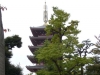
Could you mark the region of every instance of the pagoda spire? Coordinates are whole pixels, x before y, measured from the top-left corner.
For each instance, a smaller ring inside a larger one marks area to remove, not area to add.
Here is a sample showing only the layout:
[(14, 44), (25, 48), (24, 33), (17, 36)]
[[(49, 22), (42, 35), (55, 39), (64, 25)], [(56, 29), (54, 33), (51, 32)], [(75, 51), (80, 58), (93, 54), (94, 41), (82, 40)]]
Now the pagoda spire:
[(2, 7), (0, 4), (0, 75), (5, 75), (5, 55), (4, 42), (4, 34), (2, 21), (2, 15), (1, 11), (5, 9), (6, 9), (6, 7)]
[(44, 25), (47, 25), (48, 19), (48, 14), (46, 2), (45, 3), (44, 8), (43, 17)]

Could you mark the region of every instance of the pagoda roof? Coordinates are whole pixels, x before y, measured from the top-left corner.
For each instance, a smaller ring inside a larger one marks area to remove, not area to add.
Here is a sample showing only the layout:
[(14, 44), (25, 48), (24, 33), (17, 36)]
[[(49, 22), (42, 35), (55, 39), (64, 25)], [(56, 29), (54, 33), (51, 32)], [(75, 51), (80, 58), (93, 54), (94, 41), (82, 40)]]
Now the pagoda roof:
[(26, 66), (27, 69), (32, 72), (35, 72), (39, 70), (44, 68), (44, 65), (38, 65), (34, 66)]
[(31, 41), (34, 46), (41, 45), (45, 42), (43, 41), (47, 39), (49, 40), (53, 37), (51, 36), (42, 36), (36, 37), (30, 36), (30, 39)]
[(38, 46), (28, 46), (31, 52), (33, 53), (39, 48), (43, 46), (44, 45), (40, 45)]
[(41, 26), (33, 27), (30, 28), (45, 28), (46, 26), (47, 25), (42, 25)]
[(44, 31), (45, 27), (46, 26), (41, 26), (37, 27), (30, 27), (31, 30), (39, 31), (37, 30), (41, 31)]
[(31, 39), (41, 40), (41, 39), (45, 40), (43, 39), (51, 39), (52, 38), (52, 34), (51, 36), (37, 36), (39, 37), (30, 36)]
[(27, 56), (29, 60), (33, 63), (38, 63), (38, 60), (35, 58), (33, 58), (35, 57), (31, 55), (29, 56), (30, 55)]
[(47, 26), (43, 25), (40, 25), (42, 26), (34, 27), (30, 27), (33, 28), (45, 28)]
[(46, 34), (46, 30), (45, 32), (44, 28), (30, 28), (31, 32), (32, 32), (33, 36), (37, 37), (39, 35), (45, 35)]
[(47, 26), (45, 25), (41, 25), (43, 26), (39, 26), (38, 28), (45, 28)]

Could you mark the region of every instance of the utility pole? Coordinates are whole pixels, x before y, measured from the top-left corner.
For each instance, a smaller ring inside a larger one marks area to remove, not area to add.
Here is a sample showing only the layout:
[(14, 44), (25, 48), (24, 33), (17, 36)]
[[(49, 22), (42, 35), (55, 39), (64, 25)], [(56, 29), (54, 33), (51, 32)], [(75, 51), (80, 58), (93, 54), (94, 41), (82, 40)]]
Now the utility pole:
[(3, 8), (0, 4), (0, 75), (5, 75), (5, 49), (4, 45), (5, 47), (4, 40), (4, 33), (2, 19), (2, 11), (1, 13), (2, 10), (5, 11), (3, 10), (8, 8), (4, 7)]

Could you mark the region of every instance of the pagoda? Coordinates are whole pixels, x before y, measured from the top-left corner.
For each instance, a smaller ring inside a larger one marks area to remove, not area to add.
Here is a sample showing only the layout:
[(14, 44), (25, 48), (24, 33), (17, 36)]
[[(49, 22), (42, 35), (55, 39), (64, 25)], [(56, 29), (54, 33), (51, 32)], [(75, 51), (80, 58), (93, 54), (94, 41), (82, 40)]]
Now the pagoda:
[(32, 46), (28, 46), (33, 55), (29, 55), (27, 56), (30, 61), (34, 64), (37, 64), (34, 66), (26, 66), (27, 69), (31, 72), (35, 72), (39, 70), (44, 68), (44, 64), (42, 63), (38, 63), (37, 59), (33, 57), (35, 56), (34, 53), (35, 51), (39, 49), (39, 48), (43, 46), (43, 44), (46, 39), (50, 40), (52, 37), (52, 35), (48, 36), (46, 36), (46, 34), (45, 30), (44, 30), (47, 24), (48, 18), (47, 10), (46, 1), (45, 3), (45, 8), (43, 17), (44, 19), (44, 25), (43, 26), (35, 27), (30, 27), (31, 33), (32, 31), (33, 36), (31, 36), (29, 37), (33, 45)]

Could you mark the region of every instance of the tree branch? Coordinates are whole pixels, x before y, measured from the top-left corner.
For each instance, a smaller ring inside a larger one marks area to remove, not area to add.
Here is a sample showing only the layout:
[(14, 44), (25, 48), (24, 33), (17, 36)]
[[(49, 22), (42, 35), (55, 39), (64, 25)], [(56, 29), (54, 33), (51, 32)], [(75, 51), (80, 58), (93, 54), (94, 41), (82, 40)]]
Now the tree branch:
[(57, 68), (59, 73), (59, 75), (61, 75), (61, 70), (58, 64), (57, 65), (57, 61), (53, 59), (50, 59), (53, 61)]

